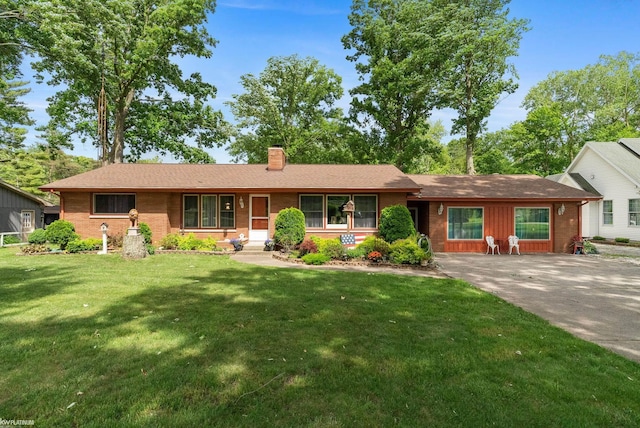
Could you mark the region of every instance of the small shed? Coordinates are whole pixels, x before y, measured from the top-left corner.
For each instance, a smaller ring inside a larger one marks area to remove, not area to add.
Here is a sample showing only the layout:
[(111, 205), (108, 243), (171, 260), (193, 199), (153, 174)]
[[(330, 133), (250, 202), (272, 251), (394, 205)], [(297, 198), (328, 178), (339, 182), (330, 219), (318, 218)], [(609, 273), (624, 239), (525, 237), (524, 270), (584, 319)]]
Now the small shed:
[(38, 228), (44, 228), (46, 219), (51, 222), (59, 217), (59, 210), (57, 206), (39, 197), (29, 193), (4, 181), (0, 180), (0, 233), (14, 234), (22, 234), (21, 239), (25, 238), (27, 234)]

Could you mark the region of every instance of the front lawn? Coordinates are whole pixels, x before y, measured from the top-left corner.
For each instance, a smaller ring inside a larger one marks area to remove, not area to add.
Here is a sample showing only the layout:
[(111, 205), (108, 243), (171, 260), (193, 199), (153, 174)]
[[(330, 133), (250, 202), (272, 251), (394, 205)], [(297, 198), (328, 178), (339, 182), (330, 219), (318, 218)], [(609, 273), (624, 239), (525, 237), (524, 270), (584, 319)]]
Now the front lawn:
[(140, 260), (124, 260), (117, 255), (15, 256), (17, 248), (0, 248), (0, 418), (6, 420), (33, 420), (36, 426), (245, 426), (249, 427), (454, 426), (593, 426), (640, 426), (640, 365), (573, 336), (497, 298), (457, 280), (319, 270), (265, 268), (238, 263), (223, 256), (163, 254)]

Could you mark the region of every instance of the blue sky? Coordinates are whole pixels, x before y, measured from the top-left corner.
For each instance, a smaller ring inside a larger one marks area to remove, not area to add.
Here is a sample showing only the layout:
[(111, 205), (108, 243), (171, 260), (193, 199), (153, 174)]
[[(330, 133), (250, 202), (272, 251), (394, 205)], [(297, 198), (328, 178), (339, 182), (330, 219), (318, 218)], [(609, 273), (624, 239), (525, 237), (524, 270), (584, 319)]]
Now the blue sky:
[[(359, 82), (352, 62), (348, 62), (340, 38), (350, 30), (348, 16), (352, 0), (218, 0), (216, 11), (208, 20), (207, 27), (210, 34), (219, 41), (211, 59), (184, 59), (181, 65), (186, 74), (198, 70), (206, 80), (218, 88), (218, 96), (211, 104), (224, 112), (228, 120), (233, 119), (224, 102), (230, 100), (232, 94), (241, 93), (240, 76), (249, 73), (258, 74), (265, 68), (268, 57), (294, 55), (314, 57), (342, 77), (345, 94)], [(518, 56), (511, 59), (519, 75), (519, 88), (517, 92), (503, 99), (488, 120), (488, 131), (496, 131), (526, 117), (526, 112), (519, 106), (530, 88), (553, 72), (582, 68), (597, 61), (600, 55), (615, 55), (621, 51), (640, 53), (640, 0), (512, 0), (509, 6), (512, 17), (529, 19), (531, 30), (523, 35)], [(34, 84), (32, 92), (25, 100), (34, 111), (32, 116), (40, 124), (46, 123), (46, 97), (52, 94), (52, 88)], [(72, 154), (96, 157), (96, 150), (89, 144), (78, 144)], [(218, 163), (229, 163), (230, 159), (223, 148), (209, 151)], [(434, 112), (432, 119), (440, 119), (448, 130), (451, 125), (451, 112)], [(346, 95), (339, 104), (344, 110), (348, 110), (349, 100)], [(35, 142), (35, 132), (31, 130), (27, 144)], [(30, 79), (31, 73), (27, 70), (25, 77)]]

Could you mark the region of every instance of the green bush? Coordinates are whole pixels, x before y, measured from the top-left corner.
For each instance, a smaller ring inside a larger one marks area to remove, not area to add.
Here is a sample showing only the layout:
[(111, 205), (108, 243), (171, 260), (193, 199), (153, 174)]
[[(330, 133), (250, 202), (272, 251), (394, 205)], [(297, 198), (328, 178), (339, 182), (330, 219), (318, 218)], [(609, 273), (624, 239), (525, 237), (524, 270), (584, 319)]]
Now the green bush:
[(152, 232), (148, 224), (140, 221), (139, 226), (140, 232), (144, 237), (145, 244), (149, 245), (152, 244)]
[(197, 238), (194, 233), (189, 233), (188, 235), (179, 237), (177, 249), (182, 250), (186, 251), (191, 250), (197, 250), (203, 246), (203, 241)]
[(71, 241), (67, 243), (66, 247), (66, 251), (70, 253), (76, 253), (84, 251), (91, 251), (99, 249), (101, 244), (101, 240), (94, 238), (87, 238), (89, 239), (81, 240), (77, 239)]
[(148, 254), (150, 255), (154, 255), (155, 253), (155, 248), (154, 246), (150, 244), (146, 244), (146, 249)]
[(406, 206), (398, 204), (398, 205), (389, 206), (384, 208), (381, 213), (379, 231), (379, 236), (387, 242), (392, 243), (399, 239), (404, 239), (416, 234), (416, 232), (411, 214)]
[(4, 245), (19, 244), (21, 241), (17, 236), (13, 235), (6, 235), (4, 238), (3, 243), (4, 241)]
[(64, 220), (56, 220), (47, 227), (46, 232), (47, 241), (53, 244), (57, 244), (61, 250), (65, 250), (68, 243), (75, 240), (80, 239), (79, 235), (75, 233), (75, 228), (71, 222)]
[(28, 238), (28, 242), (31, 244), (45, 244), (47, 240), (46, 233), (47, 232), (43, 229), (40, 228), (36, 229), (30, 234)]
[(202, 245), (199, 249), (210, 251), (220, 251), (220, 247), (217, 245), (217, 241), (216, 239), (211, 237), (206, 238), (202, 240)]
[(335, 239), (328, 239), (323, 241), (319, 250), (320, 253), (325, 255), (331, 259), (337, 260), (342, 259), (345, 253), (345, 250), (340, 241), (338, 237)]
[(630, 241), (630, 239), (629, 238), (617, 237), (613, 240), (618, 243), (629, 243)]
[(591, 238), (592, 240), (597, 241), (602, 241), (606, 240), (606, 238), (601, 236), (595, 236)]
[(161, 239), (160, 244), (164, 249), (169, 250), (173, 250), (177, 249), (180, 242), (180, 235), (171, 233), (166, 235)]
[(328, 256), (322, 253), (308, 253), (302, 257), (302, 260), (306, 263), (304, 264), (317, 265), (321, 265), (331, 260), (332, 259)]
[(420, 264), (421, 261), (427, 259), (427, 254), (423, 249), (419, 247), (415, 239), (411, 238), (397, 240), (391, 245), (389, 255), (392, 263), (399, 264)]
[(384, 256), (388, 255), (390, 247), (390, 244), (384, 240), (375, 236), (371, 235), (366, 237), (356, 248), (362, 250), (363, 254), (368, 254), (374, 251), (378, 251)]
[(585, 254), (598, 254), (598, 251), (594, 244), (588, 241), (585, 241), (583, 245), (585, 245), (583, 247)]
[(275, 222), (275, 227), (274, 238), (275, 242), (284, 248), (288, 252), (292, 247), (301, 243), (304, 239), (306, 233), (305, 218), (301, 210), (292, 207), (281, 210), (276, 217)]
[(360, 248), (355, 248), (353, 249), (347, 249), (346, 253), (345, 254), (346, 258), (350, 260), (358, 259), (362, 259), (366, 254), (364, 250)]

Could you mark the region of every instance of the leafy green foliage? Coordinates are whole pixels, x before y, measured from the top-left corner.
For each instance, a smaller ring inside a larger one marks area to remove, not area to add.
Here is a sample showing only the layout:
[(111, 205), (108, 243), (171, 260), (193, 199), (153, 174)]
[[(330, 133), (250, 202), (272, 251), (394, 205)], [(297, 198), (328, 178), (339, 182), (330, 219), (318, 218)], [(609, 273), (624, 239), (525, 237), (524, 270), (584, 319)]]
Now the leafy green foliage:
[(370, 235), (365, 238), (356, 248), (360, 250), (365, 254), (375, 251), (380, 252), (384, 256), (389, 253), (390, 245), (387, 241), (373, 235)]
[(379, 233), (380, 237), (391, 244), (398, 239), (403, 239), (416, 234), (416, 232), (412, 217), (407, 207), (403, 205), (395, 205), (386, 207), (382, 210), (380, 218)]
[(251, 74), (240, 76), (245, 93), (232, 95), (234, 100), (227, 103), (238, 122), (239, 133), (231, 144), (229, 152), (238, 160), (246, 160), (250, 163), (266, 163), (268, 146), (281, 145), (290, 163), (325, 163), (348, 162), (349, 152), (345, 147), (344, 135), (348, 130), (342, 119), (342, 110), (334, 105), (342, 97), (343, 91), (340, 78), (334, 71), (323, 66), (314, 58), (301, 58), (296, 55), (286, 57), (273, 57), (268, 59), (266, 68), (257, 77)]
[(436, 154), (441, 147), (430, 138), (428, 117), (439, 102), (439, 96), (435, 90), (445, 61), (441, 48), (433, 41), (441, 25), (433, 21), (432, 2), (377, 0), (354, 0), (349, 18), (352, 30), (342, 38), (343, 47), (351, 52), (347, 59), (354, 62), (362, 83), (351, 90), (351, 119), (363, 128), (370, 129), (363, 151), (358, 157), (372, 163), (392, 163), (404, 171), (416, 171), (425, 155)]
[(274, 241), (288, 251), (294, 246), (302, 242), (306, 233), (305, 219), (302, 211), (291, 206), (280, 211), (276, 217), (275, 222)]
[(94, 238), (87, 238), (89, 239), (82, 240), (78, 239), (70, 241), (66, 246), (66, 251), (70, 253), (76, 253), (86, 251), (91, 251), (99, 249), (101, 244), (101, 240)]
[(594, 236), (590, 239), (597, 241), (602, 241), (606, 240), (606, 238), (598, 235)]
[[(188, 162), (211, 162), (210, 158), (204, 149), (226, 141), (229, 130), (219, 111), (214, 111), (208, 101), (215, 97), (216, 87), (203, 81), (199, 72), (185, 78), (174, 61), (176, 57), (188, 56), (209, 58), (216, 42), (208, 33), (204, 23), (215, 7), (215, 0), (122, 0), (114, 1), (92, 0), (54, 0), (30, 3), (32, 25), (38, 28), (39, 37), (32, 42), (39, 58), (33, 65), (41, 80), (49, 76), (48, 84), (64, 88), (51, 97), (47, 111), (51, 119), (43, 132), (51, 146), (67, 146), (71, 134), (102, 148), (104, 163), (123, 162), (126, 142), (132, 159), (138, 159), (146, 152), (154, 150), (163, 155), (169, 153)], [(106, 103), (105, 126), (107, 138), (102, 142), (97, 134), (96, 105), (100, 96), (103, 76)]]
[(331, 259), (332, 258), (325, 254), (321, 253), (309, 253), (301, 257), (301, 259), (306, 263), (304, 264), (315, 265), (322, 265), (331, 260)]
[(345, 253), (345, 249), (338, 238), (335, 239), (327, 239), (323, 241), (319, 247), (319, 252), (325, 255), (331, 259), (338, 260), (342, 259)]
[(160, 242), (160, 246), (164, 249), (169, 250), (174, 250), (178, 248), (180, 241), (180, 235), (173, 233), (171, 233), (166, 235), (162, 238)]
[(144, 240), (146, 245), (151, 245), (152, 243), (152, 232), (148, 224), (144, 222), (140, 222), (139, 225), (140, 233), (144, 236)]
[(423, 249), (419, 247), (414, 238), (410, 237), (405, 239), (399, 239), (391, 244), (389, 255), (392, 262), (396, 264), (420, 264), (421, 261), (427, 259), (427, 254)]
[(177, 249), (182, 250), (196, 250), (202, 247), (202, 241), (196, 237), (194, 233), (190, 233), (185, 236), (181, 236), (178, 241)]
[(4, 245), (8, 245), (17, 244), (21, 242), (20, 238), (14, 235), (9, 235), (5, 236), (3, 241), (4, 243)]
[(37, 229), (36, 229), (30, 234), (28, 238), (28, 242), (31, 244), (45, 244), (47, 240), (46, 230), (39, 228)]
[(630, 241), (630, 239), (629, 238), (621, 237), (617, 237), (613, 239), (615, 240), (614, 241), (618, 243), (629, 243)]
[(352, 260), (361, 259), (366, 255), (365, 251), (361, 248), (351, 248), (346, 250), (345, 254), (344, 254), (347, 259)]
[(47, 227), (46, 232), (47, 241), (53, 244), (57, 244), (61, 250), (64, 250), (69, 242), (74, 240), (79, 239), (79, 235), (75, 233), (75, 227), (71, 222), (61, 219), (53, 222)]

